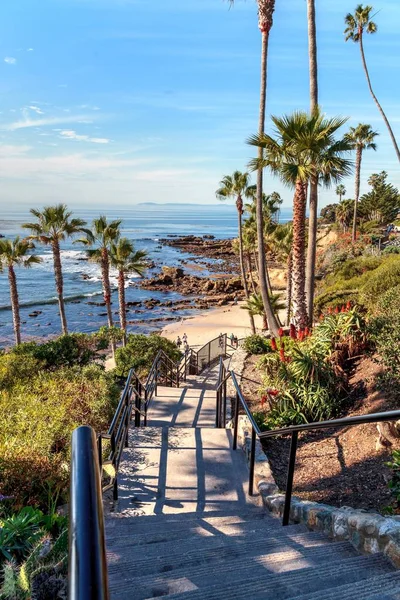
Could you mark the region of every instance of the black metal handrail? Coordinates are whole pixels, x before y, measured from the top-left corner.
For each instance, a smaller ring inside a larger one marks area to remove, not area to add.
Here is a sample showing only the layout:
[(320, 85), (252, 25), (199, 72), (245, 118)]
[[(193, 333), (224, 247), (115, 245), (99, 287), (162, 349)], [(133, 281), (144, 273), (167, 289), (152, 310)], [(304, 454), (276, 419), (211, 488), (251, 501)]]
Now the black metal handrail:
[[(299, 433), (353, 426), (365, 424), (400, 420), (400, 410), (347, 417), (311, 423), (306, 423), (268, 431), (261, 431), (249, 407), (241, 389), (235, 371), (229, 371), (225, 376), (220, 368), (217, 390), (217, 415), (220, 404), (220, 399), (222, 384), (226, 385), (226, 381), (231, 377), (236, 391), (236, 396), (233, 425), (234, 430), (233, 439), (233, 449), (237, 449), (239, 409), (241, 405), (250, 422), (251, 428), (250, 466), (249, 481), (249, 494), (252, 496), (254, 485), (255, 445), (257, 436), (261, 442), (266, 439), (279, 436), (290, 435), (291, 439), (284, 509), (282, 523), (286, 527), (289, 523), (290, 512), (298, 437)], [(218, 426), (224, 426), (220, 421)], [(251, 379), (255, 383), (259, 383)]]
[(71, 461), (70, 505), (69, 516), (70, 521), (69, 534), (69, 551), (68, 594), (69, 600), (109, 600), (106, 558), (100, 464), (97, 453), (95, 433), (91, 427), (81, 426), (73, 432), (72, 440)]

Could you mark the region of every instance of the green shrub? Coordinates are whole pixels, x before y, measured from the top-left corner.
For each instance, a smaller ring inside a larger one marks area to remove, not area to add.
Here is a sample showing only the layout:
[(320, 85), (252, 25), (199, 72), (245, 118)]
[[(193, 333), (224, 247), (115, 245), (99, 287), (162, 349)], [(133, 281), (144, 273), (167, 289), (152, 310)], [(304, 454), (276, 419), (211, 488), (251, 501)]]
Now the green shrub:
[(117, 349), (115, 358), (116, 360), (116, 373), (120, 376), (127, 377), (130, 369), (133, 368), (139, 376), (146, 376), (148, 373), (159, 350), (162, 350), (175, 362), (181, 358), (182, 354), (175, 343), (157, 334), (146, 335), (140, 334), (132, 334), (128, 336), (127, 346)]
[(378, 357), (378, 361), (386, 369), (383, 379), (387, 379), (390, 384), (400, 385), (400, 364), (398, 360), (400, 344), (400, 284), (387, 291), (377, 300), (374, 310), (374, 315), (369, 324), (369, 334), (375, 346)]
[(247, 337), (246, 338), (243, 343), (243, 346), (246, 352), (254, 355), (263, 354), (271, 351), (270, 341), (261, 335), (254, 334)]
[(400, 254), (400, 247), (394, 246), (389, 246), (385, 248), (384, 249), (382, 252), (384, 255), (393, 254)]
[(108, 328), (102, 328), (99, 332), (92, 334), (75, 333), (61, 336), (45, 343), (30, 342), (24, 343), (16, 347), (12, 350), (12, 354), (27, 356), (34, 358), (42, 363), (43, 368), (52, 369), (75, 366), (84, 366), (89, 364), (96, 359), (105, 359), (104, 355), (98, 355), (99, 351), (107, 349), (110, 343), (110, 333)]
[(34, 378), (43, 366), (43, 363), (37, 359), (31, 356), (26, 356), (22, 357), (12, 352), (10, 353), (0, 355), (0, 390), (12, 387), (15, 384), (21, 383), (24, 381), (29, 381)]
[[(28, 380), (24, 380), (0, 391), (0, 494), (13, 497), (14, 505), (19, 506), (30, 504), (47, 508), (49, 491), (53, 493), (61, 493), (60, 499), (64, 499), (68, 478), (68, 465), (71, 433), (76, 427), (83, 424), (91, 425), (97, 432), (106, 431), (116, 407), (120, 391), (111, 374), (107, 373), (98, 365), (94, 364), (82, 368), (76, 367), (67, 368), (56, 371), (42, 371)], [(19, 356), (19, 361), (25, 361), (25, 356)]]

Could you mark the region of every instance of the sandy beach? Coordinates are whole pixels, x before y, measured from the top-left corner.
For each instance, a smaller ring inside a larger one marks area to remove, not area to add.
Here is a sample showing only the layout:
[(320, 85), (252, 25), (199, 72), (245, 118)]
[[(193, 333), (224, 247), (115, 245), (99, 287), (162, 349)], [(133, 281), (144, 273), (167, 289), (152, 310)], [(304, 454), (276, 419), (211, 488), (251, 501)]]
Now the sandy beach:
[[(182, 337), (185, 332), (187, 334), (189, 346), (195, 348), (200, 347), (212, 339), (217, 337), (221, 333), (233, 334), (239, 338), (242, 338), (251, 334), (250, 324), (248, 315), (246, 311), (242, 309), (240, 303), (235, 306), (226, 306), (202, 312), (193, 317), (183, 319), (179, 322), (172, 323), (163, 329), (161, 335), (175, 342), (178, 336)], [(256, 316), (255, 321), (256, 327), (261, 329), (262, 323), (261, 317)]]

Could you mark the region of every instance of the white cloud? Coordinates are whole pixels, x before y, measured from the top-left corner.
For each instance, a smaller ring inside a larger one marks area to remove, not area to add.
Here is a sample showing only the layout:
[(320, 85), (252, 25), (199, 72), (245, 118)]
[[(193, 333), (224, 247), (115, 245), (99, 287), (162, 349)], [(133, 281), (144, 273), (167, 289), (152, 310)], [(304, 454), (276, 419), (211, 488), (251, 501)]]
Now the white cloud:
[(25, 128), (37, 127), (69, 123), (75, 123), (87, 118), (87, 115), (83, 115), (69, 116), (65, 115), (63, 116), (51, 117), (39, 119), (34, 119), (26, 118), (23, 120), (14, 122), (7, 125), (2, 126), (1, 128), (9, 131), (13, 131)]
[(5, 57), (4, 60), (6, 63), (11, 65), (15, 65), (17, 61), (17, 59), (13, 57)]
[(27, 52), (31, 52), (35, 50), (33, 48), (29, 48), (28, 47)]
[(44, 114), (44, 110), (43, 112), (39, 107), (32, 105), (27, 107), (29, 108), (29, 109), (35, 112), (40, 115)]
[(0, 158), (14, 157), (19, 156), (25, 155), (31, 148), (30, 146), (24, 145), (19, 146), (11, 145), (0, 145)]
[(94, 143), (101, 144), (107, 144), (111, 141), (106, 138), (99, 138), (91, 137), (87, 135), (81, 135), (72, 130), (62, 130), (59, 135), (64, 138), (77, 141), (81, 141)]

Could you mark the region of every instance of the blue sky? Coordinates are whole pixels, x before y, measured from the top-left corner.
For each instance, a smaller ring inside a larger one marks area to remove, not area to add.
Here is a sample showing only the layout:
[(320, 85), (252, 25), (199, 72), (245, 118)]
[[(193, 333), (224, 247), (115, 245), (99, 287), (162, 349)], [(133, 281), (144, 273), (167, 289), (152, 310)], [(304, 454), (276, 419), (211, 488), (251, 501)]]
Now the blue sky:
[[(221, 0), (45, 0), (17, 0), (3, 3), (0, 13), (0, 151), (1, 203), (28, 206), (63, 200), (72, 206), (129, 205), (141, 202), (171, 202), (216, 203), (214, 192), (222, 175), (244, 168), (253, 151), (244, 140), (257, 129), (260, 35), (257, 27), (256, 2), (238, 0), (232, 10)], [(357, 45), (343, 40), (343, 16), (357, 4), (344, 0), (317, 2), (321, 106), (328, 115), (349, 115), (351, 125), (366, 121), (379, 131), (378, 151), (365, 153), (362, 192), (368, 189), (366, 181), (371, 172), (387, 169), (391, 181), (400, 187), (400, 169), (384, 125), (367, 89)], [(277, 0), (274, 28), (271, 35), (268, 82), (268, 114), (280, 114), (308, 106), (308, 76), (306, 0)], [(400, 38), (398, 34), (400, 3), (396, 0), (384, 0), (375, 4), (379, 32), (365, 40), (366, 54), (375, 90), (400, 141)], [(266, 191), (279, 190), (287, 207), (293, 194), (267, 175)], [(337, 199), (333, 191), (321, 191), (321, 205)], [(351, 177), (345, 183), (350, 197), (354, 186)]]

